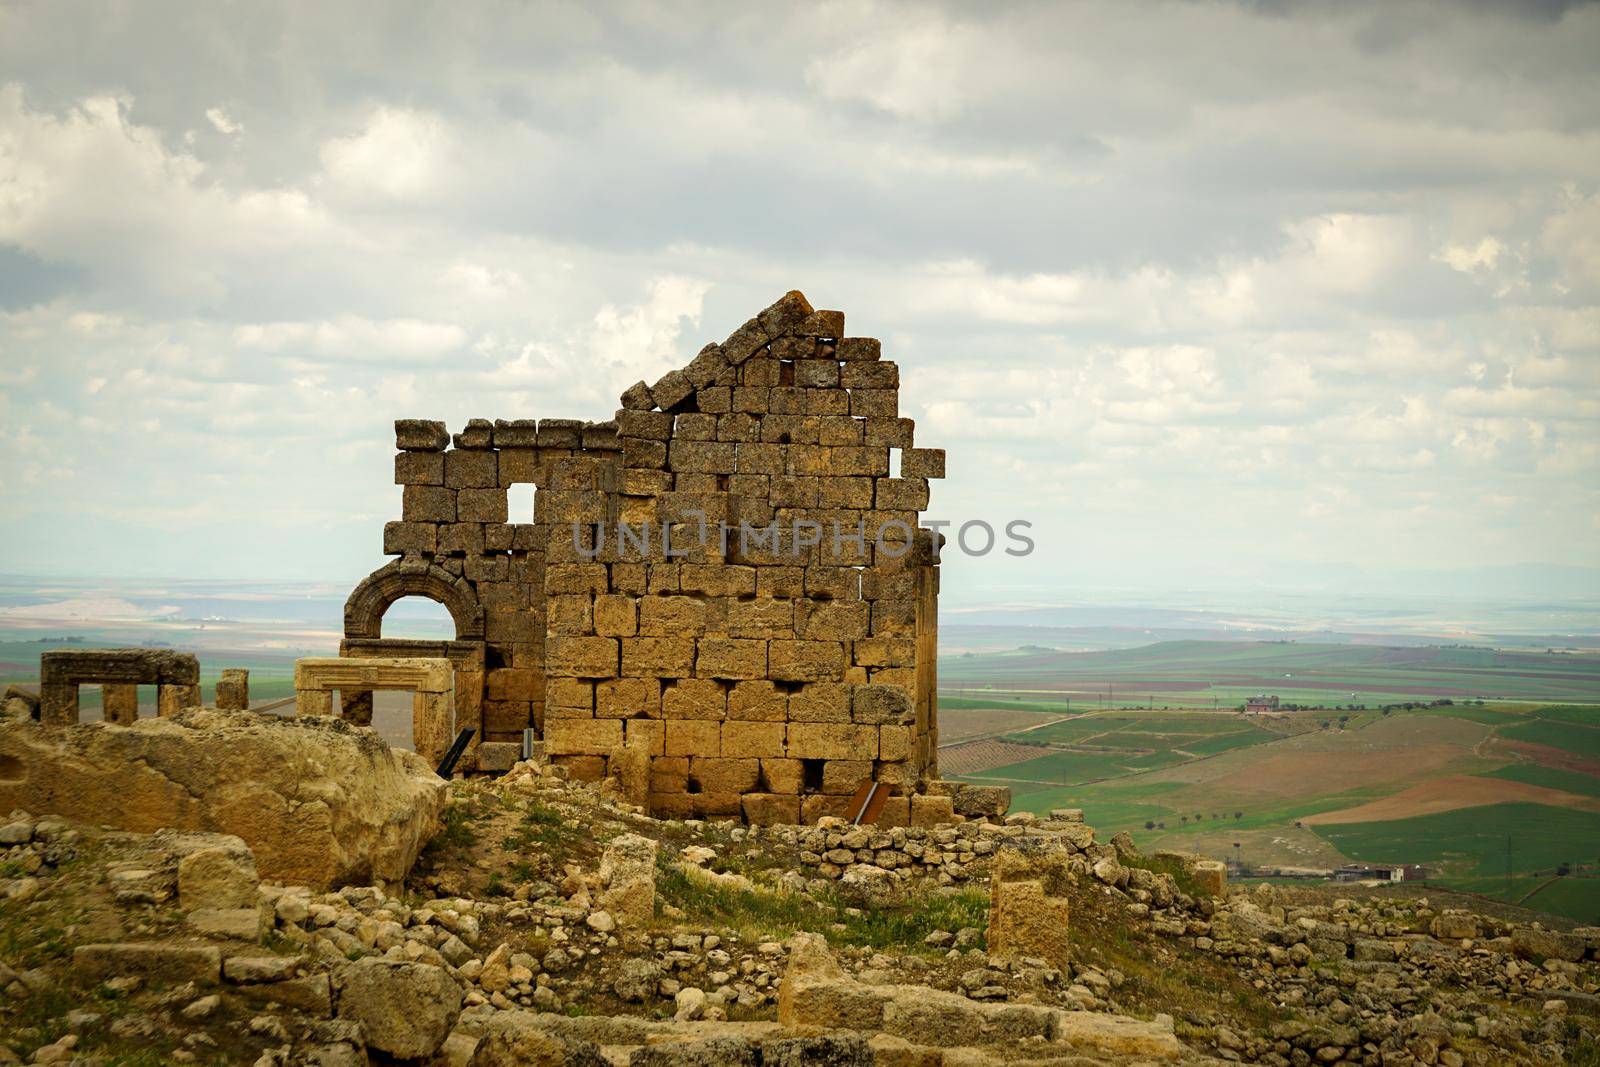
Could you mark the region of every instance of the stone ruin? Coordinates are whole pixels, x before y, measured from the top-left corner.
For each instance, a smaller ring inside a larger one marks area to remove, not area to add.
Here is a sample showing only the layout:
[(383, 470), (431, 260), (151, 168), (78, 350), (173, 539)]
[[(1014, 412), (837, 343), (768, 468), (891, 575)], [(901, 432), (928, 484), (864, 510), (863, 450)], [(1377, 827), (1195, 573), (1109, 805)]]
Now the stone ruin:
[[(935, 676), (939, 536), (917, 524), (933, 479), (944, 476), (944, 451), (913, 446), (913, 421), (898, 414), (899, 372), (874, 339), (845, 337), (842, 313), (817, 310), (792, 291), (681, 369), (626, 389), (613, 421), (472, 419), (453, 439), (440, 421), (398, 420), (394, 480), (403, 487), (402, 516), (383, 529), (384, 552), (398, 557), (360, 582), (345, 604), (342, 657), (447, 659), (454, 668), (454, 728), (474, 728), (478, 769), (509, 767), (529, 730), (551, 760), (581, 781), (615, 777), (656, 815), (740, 817), (756, 823), (798, 822), (847, 813), (857, 789), (874, 782), (899, 797), (928, 792), (937, 775)], [(437, 600), (454, 619), (453, 641), (399, 641), (381, 636), (383, 613), (406, 595)], [(509, 514), (508, 489), (521, 484), (535, 488), (532, 514)], [(370, 693), (341, 691), (341, 715), (370, 716)]]
[(164, 717), (200, 704), (199, 665), (195, 655), (165, 650), (125, 648), (101, 649), (50, 650), (41, 654), (41, 681), (37, 717), (47, 725), (74, 725), (80, 720), (79, 687), (83, 684), (101, 684), (105, 720), (125, 725), (136, 720), (138, 708), (137, 685), (156, 685), (158, 713)]

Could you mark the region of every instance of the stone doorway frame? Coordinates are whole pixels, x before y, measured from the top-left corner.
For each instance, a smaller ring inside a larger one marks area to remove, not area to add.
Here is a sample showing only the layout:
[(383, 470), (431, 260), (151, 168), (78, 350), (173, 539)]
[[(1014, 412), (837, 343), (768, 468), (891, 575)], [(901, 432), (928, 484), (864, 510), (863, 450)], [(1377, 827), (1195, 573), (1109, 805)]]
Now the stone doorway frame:
[(40, 721), (48, 725), (76, 725), (80, 720), (79, 687), (84, 684), (101, 684), (105, 720), (126, 726), (137, 720), (137, 685), (156, 684), (158, 716), (169, 716), (202, 703), (197, 656), (163, 649), (114, 648), (110, 649), (53, 649), (41, 653)]
[[(347, 638), (340, 643), (340, 657), (360, 660), (375, 659), (447, 659), (454, 669), (454, 732), (471, 727), (474, 734), (459, 766), (465, 769), (473, 768), (478, 746), (483, 741), (482, 710), (486, 663), (486, 647), (483, 641), (456, 641), (389, 638)], [(372, 691), (345, 690), (340, 692), (340, 717), (361, 725), (370, 725), (372, 712)]]
[(412, 748), (436, 767), (443, 757), (455, 735), (453, 696), (454, 669), (449, 660), (441, 658), (368, 658), (330, 657), (297, 659), (295, 668), (296, 716), (333, 717), (333, 691), (368, 693), (374, 690), (400, 690), (413, 692)]

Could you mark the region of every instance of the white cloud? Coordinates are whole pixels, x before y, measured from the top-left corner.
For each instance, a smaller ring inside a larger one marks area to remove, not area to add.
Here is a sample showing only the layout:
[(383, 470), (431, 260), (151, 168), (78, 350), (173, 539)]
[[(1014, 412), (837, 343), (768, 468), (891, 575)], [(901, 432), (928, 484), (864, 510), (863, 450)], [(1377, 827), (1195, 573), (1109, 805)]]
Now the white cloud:
[[(920, 443), (949, 448), (952, 477), (936, 491), (944, 514), (1022, 506), (1093, 544), (1105, 580), (1146, 574), (1153, 559), (1208, 575), (1252, 561), (1260, 543), (1248, 515), (1284, 515), (1272, 549), (1309, 561), (1371, 556), (1423, 565), (1509, 558), (1588, 560), (1600, 490), (1600, 135), (1599, 6), (1576, 6), (1551, 19), (1470, 8), (1426, 12), (1428, 34), (1394, 31), (1417, 12), (1340, 7), (1045, 5), (983, 9), (840, 0), (816, 10), (757, 7), (737, 18), (664, 17), (650, 8), (507, 9), (492, 29), (401, 3), (411, 34), (385, 34), (338, 4), (308, 8), (286, 25), (271, 73), (226, 62), (252, 39), (234, 7), (186, 10), (185, 82), (173, 83), (161, 0), (151, 18), (114, 42), (80, 34), (60, 4), (10, 12), (0, 50), (0, 384), (0, 505), (27, 531), (61, 529), (86, 509), (122, 527), (107, 565), (140, 563), (172, 540), (148, 534), (158, 515), (186, 515), (198, 487), (278, 502), (285, 559), (328, 573), (372, 565), (376, 523), (393, 513), (386, 424), (395, 417), (609, 417), (621, 388), (683, 363), (788, 287), (848, 312), (851, 332), (883, 337)], [(221, 529), (191, 554), (236, 572), (270, 565)], [(29, 566), (80, 559), (55, 540), (25, 534), (13, 553)], [(1032, 560), (1042, 569), (1072, 553), (1064, 538)]]
[(404, 108), (379, 107), (369, 116), (365, 128), (356, 135), (328, 140), (321, 146), (320, 159), (327, 176), (341, 191), (356, 195), (376, 195), (393, 200), (404, 200), (432, 191), (442, 176), (450, 143), (448, 131), (440, 117)]
[(205, 112), (205, 117), (216, 131), (231, 136), (242, 133), (243, 127), (229, 117), (226, 111), (220, 107), (210, 107)]

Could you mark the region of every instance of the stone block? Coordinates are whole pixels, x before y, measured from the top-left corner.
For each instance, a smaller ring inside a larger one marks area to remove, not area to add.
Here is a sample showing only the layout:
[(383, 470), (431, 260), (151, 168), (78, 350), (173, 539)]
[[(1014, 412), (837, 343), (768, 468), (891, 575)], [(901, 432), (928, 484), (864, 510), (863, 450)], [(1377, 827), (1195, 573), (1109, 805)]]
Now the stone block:
[(664, 755), (654, 759), (651, 764), (650, 787), (652, 794), (677, 794), (686, 793), (689, 767), (689, 757)]
[(420, 485), (439, 486), (444, 484), (444, 454), (436, 452), (400, 452), (395, 455), (394, 466), (394, 482), (398, 485)]
[(443, 421), (412, 419), (395, 420), (396, 449), (404, 451), (441, 452), (450, 444), (450, 436)]
[(944, 478), (946, 474), (946, 454), (944, 449), (930, 448), (911, 448), (903, 451), (900, 471), (902, 478)]
[(856, 688), (852, 695), (852, 720), (858, 723), (883, 726), (911, 724), (915, 718), (915, 710), (910, 693), (901, 687), (892, 685), (870, 685)]
[(243, 908), (203, 908), (190, 911), (186, 917), (187, 924), (196, 931), (209, 936), (252, 942), (258, 942), (265, 930), (266, 917), (260, 907), (254, 906)]
[(497, 450), (503, 451), (509, 449), (530, 449), (537, 445), (537, 422), (533, 419), (520, 419), (514, 420), (496, 419), (493, 424), (492, 445)]
[(576, 449), (581, 447), (584, 423), (580, 420), (553, 418), (538, 421), (537, 445), (542, 449)]
[(546, 722), (544, 741), (549, 755), (606, 755), (624, 743), (622, 723), (616, 719), (581, 719), (551, 719)]
[(847, 723), (851, 721), (851, 697), (849, 689), (842, 684), (829, 682), (817, 682), (803, 685), (788, 696), (788, 717), (792, 722)]
[(176, 715), (185, 710), (201, 706), (201, 689), (199, 685), (170, 684), (162, 684), (157, 686), (157, 716), (164, 717)]
[(724, 723), (721, 735), (721, 751), (724, 756), (743, 757), (776, 758), (785, 756), (787, 751), (787, 726), (781, 721), (764, 722), (760, 721), (729, 721)]
[(703, 720), (669, 720), (665, 720), (664, 751), (667, 756), (711, 756), (720, 755), (720, 736), (721, 724), (715, 721)]
[(690, 791), (714, 794), (742, 794), (753, 791), (756, 787), (760, 776), (760, 760), (752, 758), (728, 758), (724, 756), (694, 756), (690, 758), (689, 777)]
[(622, 459), (624, 467), (635, 468), (659, 469), (666, 466), (667, 454), (667, 447), (664, 442), (647, 439), (624, 437), (622, 441)]
[(909, 796), (893, 795), (886, 799), (873, 825), (885, 829), (910, 826), (909, 803)]
[(740, 720), (781, 723), (788, 718), (788, 696), (771, 682), (763, 680), (737, 681), (728, 693), (727, 716), (728, 720)]
[(859, 389), (897, 389), (900, 383), (898, 365), (891, 361), (861, 361), (857, 360), (844, 363), (840, 384), (853, 391)]
[(241, 712), (250, 706), (250, 673), (242, 667), (223, 667), (222, 674), (216, 681), (216, 704), (219, 709), (231, 712)]
[(661, 714), (661, 684), (656, 678), (619, 678), (598, 682), (595, 687), (595, 713), (597, 717), (630, 719), (639, 718), (658, 718)]
[(623, 392), (620, 399), (623, 408), (631, 410), (648, 410), (655, 405), (648, 384), (642, 380), (635, 383)]
[(495, 668), (486, 672), (487, 694), (490, 699), (530, 701), (543, 698), (545, 694), (545, 679), (540, 671), (524, 668)]
[(794, 333), (801, 336), (821, 337), (837, 341), (844, 333), (844, 312), (830, 310), (816, 310), (801, 321), (794, 329)]
[(454, 523), (457, 519), (456, 491), (436, 486), (406, 485), (402, 493), (402, 516), (405, 521), (417, 523)]
[[(797, 625), (801, 638), (810, 641), (839, 642), (856, 640), (868, 636), (869, 606), (865, 601), (824, 600), (802, 603), (797, 612)], [(824, 572), (833, 572), (827, 577), (840, 587), (847, 579), (847, 568), (830, 568), (808, 568), (816, 573), (819, 581), (824, 581)]]
[(873, 761), (854, 759), (829, 759), (824, 762), (823, 769), (821, 792), (831, 795), (853, 795), (863, 783), (873, 778)]
[(877, 728), (847, 723), (813, 723), (789, 722), (787, 740), (789, 756), (802, 759), (847, 760), (870, 760), (877, 758), (878, 734)]
[[(101, 686), (102, 704), (102, 714), (105, 721), (126, 725), (133, 723), (138, 717), (138, 689), (136, 685), (107, 683)], [(219, 707), (221, 699), (219, 683)]]
[(595, 706), (596, 683), (583, 679), (563, 677), (548, 677), (545, 682), (545, 699), (547, 715), (562, 718), (589, 717), (594, 714)]
[(578, 782), (597, 783), (606, 778), (608, 760), (606, 756), (597, 754), (562, 754), (550, 756), (551, 763), (565, 772), (569, 780)]
[(206, 985), (219, 983), (221, 972), (221, 951), (213, 946), (192, 947), (158, 943), (123, 942), (110, 944), (88, 944), (73, 949), (73, 967), (80, 975), (99, 980), (129, 976), (175, 983), (190, 981)]
[(693, 393), (694, 387), (683, 372), (675, 370), (664, 375), (650, 387), (651, 396), (655, 404), (664, 411), (672, 408), (686, 399)]
[(762, 639), (794, 636), (794, 602), (788, 599), (776, 599), (760, 596), (750, 600), (736, 600), (728, 604), (727, 619), (727, 631), (732, 637)]
[(1066, 967), (1070, 957), (1070, 928), (1067, 900), (1048, 897), (1039, 881), (994, 882), (987, 940), (991, 957), (999, 959), (1034, 957), (1048, 961), (1059, 967)]
[(662, 690), (661, 709), (662, 718), (670, 719), (722, 720), (726, 714), (726, 702), (727, 692), (723, 685), (714, 680), (702, 678), (679, 679)]
[(476, 488), (499, 488), (498, 456), (493, 450), (466, 450), (456, 449), (444, 453), (444, 485), (453, 489)]
[(767, 641), (751, 639), (702, 637), (698, 640), (694, 672), (698, 677), (737, 680), (753, 680), (765, 678), (768, 672)]
[(453, 522), (442, 525), (429, 527), (437, 532), (436, 539), (436, 550), (441, 554), (476, 557), (482, 555), (486, 548), (485, 525), (477, 522)]
[(800, 820), (800, 797), (792, 793), (746, 793), (741, 800), (743, 818), (748, 824), (765, 826), (797, 824)]
[(879, 726), (879, 759), (885, 761), (904, 762), (912, 759), (916, 750), (916, 735), (914, 726), (892, 725)]
[(672, 438), (675, 421), (673, 415), (664, 411), (622, 410), (617, 412), (616, 420), (619, 437), (667, 441)]
[[(969, 819), (1000, 818), (1008, 812), (1012, 797), (1011, 790), (1007, 787), (974, 785), (969, 783), (957, 783), (951, 799), (955, 813)], [(892, 728), (884, 727), (885, 731)]]
[(844, 649), (840, 643), (829, 641), (799, 641), (773, 640), (768, 647), (768, 668), (766, 676), (775, 681), (830, 681), (842, 678), (844, 669)]
[(489, 420), (481, 418), (471, 418), (461, 432), (453, 436), (453, 443), (457, 449), (486, 450), (492, 448), (494, 424)]
[(838, 338), (836, 357), (842, 361), (873, 361), (881, 359), (881, 343), (878, 338)]
[(797, 794), (801, 792), (803, 787), (803, 762), (797, 759), (783, 758), (762, 758), (761, 763), (762, 778), (770, 792)]
[(614, 638), (573, 636), (550, 636), (546, 643), (547, 675), (592, 678), (609, 678), (618, 675), (618, 640)]
[(687, 678), (694, 672), (695, 640), (690, 637), (642, 637), (620, 638), (622, 675), (632, 677), (658, 677)]
[(929, 497), (928, 483), (925, 478), (876, 478), (875, 489), (875, 508), (881, 511), (920, 511), (927, 508)]
[(494, 774), (506, 773), (520, 760), (522, 745), (517, 742), (482, 742), (477, 747), (476, 767), (479, 772)]
[(665, 723), (658, 719), (635, 718), (624, 721), (625, 743), (627, 747), (641, 751), (653, 757), (663, 756), (665, 748)]
[(641, 598), (639, 602), (638, 633), (642, 636), (673, 636), (696, 635), (704, 632), (706, 624), (707, 604), (703, 598), (690, 596), (658, 595)]
[(915, 795), (910, 798), (911, 802), (911, 826), (929, 828), (950, 823), (955, 820), (955, 816), (952, 798), (948, 796)]
[(421, 522), (392, 521), (385, 523), (383, 534), (383, 553), (387, 555), (401, 555), (406, 554), (431, 555), (438, 550), (437, 537), (439, 527), (433, 523)]

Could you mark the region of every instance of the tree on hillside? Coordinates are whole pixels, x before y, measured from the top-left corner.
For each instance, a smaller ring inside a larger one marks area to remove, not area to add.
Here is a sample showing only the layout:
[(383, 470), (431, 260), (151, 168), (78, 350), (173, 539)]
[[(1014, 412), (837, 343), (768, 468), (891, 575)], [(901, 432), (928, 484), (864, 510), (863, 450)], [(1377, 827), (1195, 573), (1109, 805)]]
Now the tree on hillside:
[(1242, 819), (1242, 811), (1234, 811), (1234, 818), (1237, 820)]
[(1144, 827), (1147, 831), (1155, 829), (1156, 824), (1153, 820), (1148, 820), (1144, 823)]

